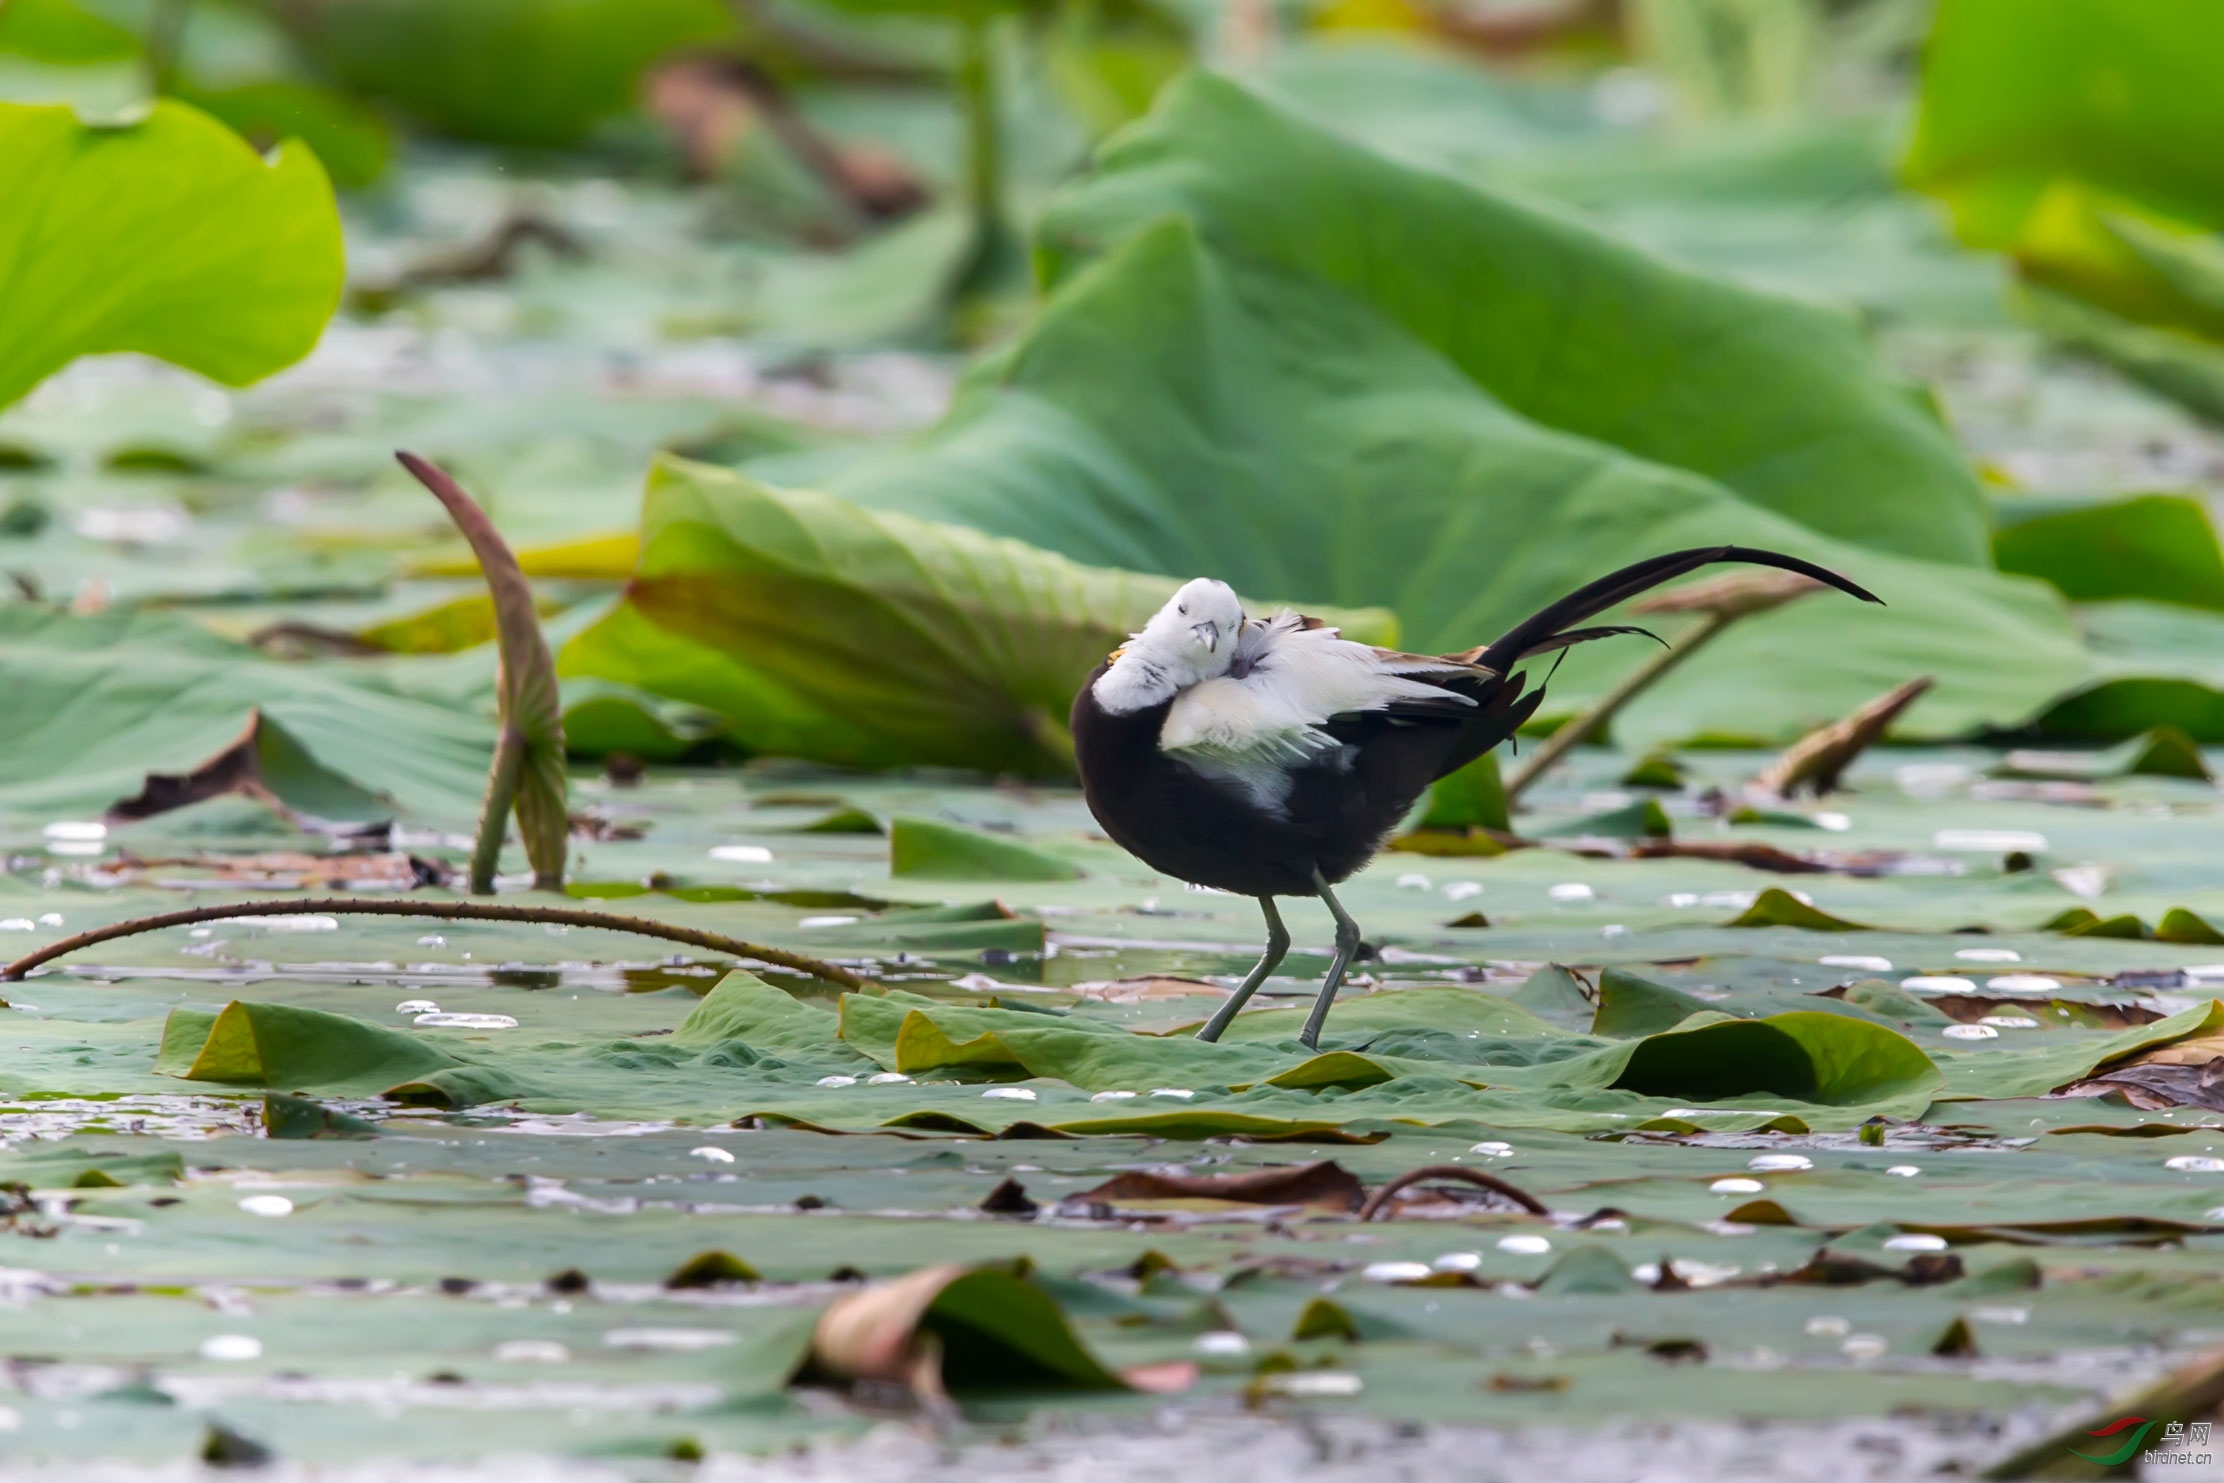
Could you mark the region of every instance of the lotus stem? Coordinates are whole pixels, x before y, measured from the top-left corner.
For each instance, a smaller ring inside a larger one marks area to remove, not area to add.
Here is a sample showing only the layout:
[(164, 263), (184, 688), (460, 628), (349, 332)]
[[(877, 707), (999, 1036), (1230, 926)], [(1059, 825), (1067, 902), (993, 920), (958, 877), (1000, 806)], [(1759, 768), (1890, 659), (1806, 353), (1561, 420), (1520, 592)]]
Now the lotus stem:
[(61, 939), (0, 968), (0, 981), (20, 981), (34, 969), (86, 947), (176, 926), (236, 918), (294, 915), (368, 915), (545, 924), (609, 930), (677, 942), (781, 967), (854, 990), (874, 992), (878, 987), (862, 976), (832, 963), (716, 933), (640, 918), (578, 909), (465, 902), (427, 902), (346, 898), (312, 898), (269, 902), (243, 902), (178, 910), (124, 921)]
[(1765, 795), (1788, 799), (1803, 787), (1818, 797), (1837, 789), (1841, 775), (1866, 749), (1882, 737), (1894, 720), (1933, 687), (1936, 678), (1925, 674), (1865, 703), (1840, 721), (1813, 730), (1790, 747), (1754, 780), (1754, 788)]
[(1737, 614), (1710, 612), (1703, 615), (1698, 624), (1626, 676), (1588, 708), (1552, 732), (1527, 760), (1507, 775), (1503, 789), (1509, 809), (1520, 796), (1576, 746), (1605, 728), (1618, 711), (1669, 673), (1735, 621)]
[(1432, 1179), (1453, 1179), (1486, 1188), (1515, 1202), (1532, 1215), (1550, 1215), (1548, 1207), (1531, 1195), (1497, 1176), (1462, 1165), (1431, 1165), (1415, 1169), (1394, 1178), (1373, 1192), (1359, 1210), (1357, 1219), (1365, 1223), (1380, 1218), (1392, 1197), (1413, 1184)]
[(156, 95), (173, 92), (177, 78), (185, 31), (194, 0), (157, 0), (148, 32), (144, 53), (144, 61), (148, 86)]

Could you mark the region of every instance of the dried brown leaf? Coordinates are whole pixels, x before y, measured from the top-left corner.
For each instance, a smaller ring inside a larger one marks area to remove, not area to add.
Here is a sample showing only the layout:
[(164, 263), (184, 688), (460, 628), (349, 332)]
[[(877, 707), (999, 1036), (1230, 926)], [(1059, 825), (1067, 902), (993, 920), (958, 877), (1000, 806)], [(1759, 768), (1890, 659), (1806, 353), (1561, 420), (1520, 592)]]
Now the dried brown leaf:
[(1364, 1202), (1366, 1191), (1359, 1179), (1331, 1160), (1298, 1166), (1209, 1175), (1168, 1175), (1137, 1171), (1124, 1172), (1094, 1188), (1068, 1198), (1081, 1202), (1109, 1204), (1124, 1201), (1182, 1199), (1209, 1199), (1259, 1205), (1306, 1205), (1342, 1212), (1357, 1211)]

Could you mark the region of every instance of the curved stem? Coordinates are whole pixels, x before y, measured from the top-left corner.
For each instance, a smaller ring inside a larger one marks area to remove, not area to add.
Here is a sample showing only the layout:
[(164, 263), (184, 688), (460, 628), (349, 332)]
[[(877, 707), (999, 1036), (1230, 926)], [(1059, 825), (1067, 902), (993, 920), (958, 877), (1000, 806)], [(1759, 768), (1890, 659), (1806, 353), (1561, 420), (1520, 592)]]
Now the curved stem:
[(1358, 1213), (1357, 1219), (1363, 1222), (1377, 1219), (1395, 1194), (1416, 1183), (1430, 1179), (1454, 1179), (1477, 1185), (1507, 1197), (1532, 1214), (1549, 1215), (1548, 1208), (1532, 1196), (1498, 1177), (1463, 1165), (1431, 1165), (1412, 1170), (1391, 1180), (1372, 1193)]
[(445, 903), (347, 898), (312, 898), (267, 902), (245, 902), (177, 910), (124, 921), (59, 940), (0, 968), (0, 981), (18, 981), (38, 967), (88, 946), (175, 926), (242, 917), (345, 914), (532, 923), (604, 929), (672, 941), (771, 964), (855, 990), (876, 991), (877, 985), (852, 971), (824, 961), (716, 933), (641, 918), (568, 908), (512, 906), (473, 902)]
[[(493, 895), (500, 856), (526, 757), (526, 741), (522, 734), (506, 723), (501, 729), (490, 771), (469, 865), (468, 886), (473, 895)], [(536, 877), (537, 890), (544, 884)]]
[(1734, 621), (1733, 617), (1711, 612), (1671, 646), (1652, 655), (1648, 661), (1631, 672), (1587, 709), (1554, 730), (1527, 760), (1504, 777), (1504, 799), (1509, 810), (1525, 791), (1568, 752), (1604, 727), (1619, 710), (1682, 663)]

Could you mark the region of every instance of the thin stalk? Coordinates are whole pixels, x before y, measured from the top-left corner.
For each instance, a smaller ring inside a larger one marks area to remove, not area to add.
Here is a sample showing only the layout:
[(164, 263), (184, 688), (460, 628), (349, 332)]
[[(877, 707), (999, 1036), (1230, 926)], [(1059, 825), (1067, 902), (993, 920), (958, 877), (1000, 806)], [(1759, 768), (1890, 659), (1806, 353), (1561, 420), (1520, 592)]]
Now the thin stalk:
[(149, 28), (144, 55), (149, 90), (158, 96), (173, 92), (183, 45), (184, 33), (192, 6), (192, 0), (158, 0)]
[(35, 968), (92, 945), (181, 925), (243, 917), (294, 915), (367, 915), (529, 923), (601, 929), (677, 942), (781, 967), (855, 990), (877, 992), (877, 985), (850, 970), (817, 959), (716, 933), (640, 918), (579, 909), (498, 905), (472, 902), (427, 902), (349, 898), (315, 898), (265, 902), (253, 901), (178, 910), (120, 922), (61, 939), (0, 968), (0, 981), (19, 981)]
[(1506, 777), (1504, 791), (1508, 807), (1572, 749), (1603, 728), (1621, 708), (1673, 670), (1732, 623), (1738, 615), (1707, 612), (1696, 626), (1630, 673), (1591, 706), (1553, 732), (1528, 759)]
[(1549, 1209), (1531, 1194), (1494, 1175), (1462, 1165), (1431, 1165), (1415, 1169), (1394, 1178), (1373, 1192), (1363, 1204), (1357, 1215), (1358, 1220), (1370, 1223), (1392, 1210), (1390, 1202), (1395, 1195), (1414, 1184), (1427, 1180), (1447, 1179), (1469, 1183), (1492, 1191), (1514, 1202), (1530, 1213), (1549, 1216)]
[(957, 81), (967, 126), (966, 189), (977, 242), (988, 240), (1002, 225), (1003, 154), (990, 30), (985, 16), (971, 14), (961, 23), (960, 52)]
[(955, 79), (966, 127), (965, 192), (971, 223), (969, 246), (952, 283), (952, 298), (961, 302), (994, 287), (1010, 268), (1018, 243), (1005, 217), (1005, 171), (1000, 100), (991, 26), (987, 15), (975, 10), (960, 20), (960, 49)]
[[(499, 858), (522, 774), (526, 752), (525, 737), (507, 726), (500, 733), (479, 820), (469, 867), (468, 885), (473, 895), (493, 894)], [(536, 889), (544, 886), (536, 876)]]

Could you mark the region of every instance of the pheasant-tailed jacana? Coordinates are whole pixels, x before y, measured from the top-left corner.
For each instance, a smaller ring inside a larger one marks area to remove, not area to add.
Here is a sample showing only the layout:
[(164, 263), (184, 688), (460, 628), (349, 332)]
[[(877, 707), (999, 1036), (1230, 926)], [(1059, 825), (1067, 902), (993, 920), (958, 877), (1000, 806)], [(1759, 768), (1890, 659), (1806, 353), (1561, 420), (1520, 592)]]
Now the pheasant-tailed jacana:
[(1226, 583), (1193, 579), (1091, 675), (1074, 702), (1071, 726), (1086, 802), (1113, 840), (1165, 875), (1258, 899), (1269, 930), (1265, 955), (1198, 1034), (1214, 1041), (1284, 957), (1290, 942), (1275, 897), (1317, 895), (1336, 921), (1335, 953), (1300, 1040), (1312, 1048), (1362, 937), (1331, 890), (1369, 861), (1428, 785), (1496, 747), (1531, 716), (1544, 695), (1513, 670), (1524, 659), (1634, 629), (1573, 626), (1643, 592), (1707, 564), (1734, 560), (1799, 572), (1871, 603), (1881, 600), (1849, 580), (1801, 559), (1760, 549), (1720, 545), (1669, 553), (1618, 570), (1541, 609), (1491, 644), (1448, 656), (1418, 656), (1345, 641), (1334, 628), (1291, 612), (1252, 620)]

